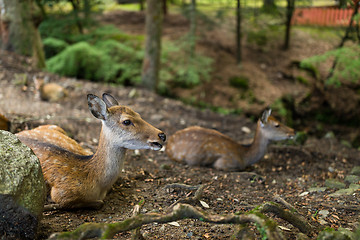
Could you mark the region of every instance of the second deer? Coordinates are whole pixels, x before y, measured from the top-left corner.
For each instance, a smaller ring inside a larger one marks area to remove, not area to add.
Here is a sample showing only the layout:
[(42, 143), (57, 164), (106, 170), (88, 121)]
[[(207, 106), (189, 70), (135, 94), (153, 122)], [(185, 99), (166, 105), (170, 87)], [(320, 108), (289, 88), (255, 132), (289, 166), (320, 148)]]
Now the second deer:
[(96, 153), (91, 155), (76, 142), (65, 134), (65, 131), (59, 127), (54, 125), (47, 125), (38, 127), (34, 129), (17, 133), (18, 138), (25, 144), (32, 149), (40, 161), (45, 180), (50, 190), (50, 197), (54, 204), (49, 205), (44, 209), (63, 208), (72, 208), (87, 207), (98, 208), (103, 205), (103, 200), (109, 190), (118, 178), (121, 172), (123, 166), (125, 155), (127, 149), (145, 149), (160, 150), (166, 139), (166, 135), (161, 131), (143, 120), (138, 113), (125, 106), (120, 106), (116, 100), (109, 94), (103, 94), (103, 99), (89, 93), (87, 98), (90, 111), (96, 118), (100, 119), (102, 123), (102, 127), (99, 139), (99, 144)]
[(166, 150), (167, 155), (174, 161), (187, 163), (188, 165), (209, 166), (221, 170), (243, 170), (247, 167), (261, 160), (265, 153), (268, 145), (271, 140), (276, 141), (294, 138), (294, 130), (282, 124), (271, 115), (271, 109), (268, 109), (263, 112), (262, 117), (258, 120), (255, 135), (252, 144), (248, 145), (244, 145), (240, 144), (229, 137), (215, 130), (194, 126), (178, 131), (169, 138)]

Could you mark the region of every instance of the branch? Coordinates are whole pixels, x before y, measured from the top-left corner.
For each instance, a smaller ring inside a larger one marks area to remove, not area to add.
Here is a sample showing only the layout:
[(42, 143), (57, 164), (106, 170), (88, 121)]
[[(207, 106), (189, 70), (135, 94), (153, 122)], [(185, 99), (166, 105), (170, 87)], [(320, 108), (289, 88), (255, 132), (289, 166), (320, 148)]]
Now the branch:
[(173, 211), (167, 214), (151, 213), (137, 215), (123, 221), (109, 224), (101, 223), (86, 223), (82, 225), (75, 230), (71, 232), (56, 233), (51, 235), (49, 239), (80, 239), (95, 238), (110, 239), (117, 233), (134, 229), (146, 224), (157, 222), (158, 223), (166, 223), (180, 220), (188, 218), (193, 219), (197, 219), (203, 222), (218, 224), (238, 224), (255, 223), (259, 225), (266, 235), (267, 239), (272, 240), (280, 240), (285, 239), (278, 228), (276, 223), (261, 213), (236, 215), (230, 214), (225, 216), (214, 214), (209, 214), (199, 210), (187, 204), (177, 204), (173, 209)]

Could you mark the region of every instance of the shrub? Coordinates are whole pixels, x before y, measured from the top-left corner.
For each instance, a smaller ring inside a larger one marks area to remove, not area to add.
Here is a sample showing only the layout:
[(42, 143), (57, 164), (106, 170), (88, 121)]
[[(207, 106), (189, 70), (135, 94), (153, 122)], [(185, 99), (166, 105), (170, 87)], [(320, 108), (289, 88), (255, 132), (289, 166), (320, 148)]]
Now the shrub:
[(333, 84), (339, 86), (342, 81), (359, 82), (360, 76), (360, 61), (359, 57), (360, 51), (360, 46), (353, 46), (351, 47), (344, 47), (326, 52), (324, 54), (311, 57), (300, 62), (300, 66), (307, 69), (311, 68), (316, 69), (314, 65), (320, 64), (330, 58), (336, 59), (336, 65), (334, 69), (329, 70), (333, 72), (330, 78), (326, 79), (326, 84)]
[(50, 58), (56, 55), (62, 51), (68, 46), (69, 46), (65, 41), (58, 39), (50, 37), (51, 38), (45, 38), (43, 42), (45, 54), (46, 59)]
[(105, 54), (107, 54), (112, 60), (118, 64), (120, 75), (115, 81), (122, 84), (136, 84), (141, 82), (141, 76), (142, 62), (144, 55), (143, 50), (137, 50), (128, 45), (119, 42), (114, 40), (105, 40), (107, 41), (98, 42), (95, 46), (99, 49)]
[(119, 64), (115, 63), (110, 57), (110, 56), (106, 54), (85, 42), (81, 42), (68, 47), (63, 51), (59, 54), (51, 58), (47, 62), (47, 67), (50, 72), (59, 73), (57, 74), (73, 77), (87, 79), (95, 81), (109, 81), (115, 79), (120, 69)]

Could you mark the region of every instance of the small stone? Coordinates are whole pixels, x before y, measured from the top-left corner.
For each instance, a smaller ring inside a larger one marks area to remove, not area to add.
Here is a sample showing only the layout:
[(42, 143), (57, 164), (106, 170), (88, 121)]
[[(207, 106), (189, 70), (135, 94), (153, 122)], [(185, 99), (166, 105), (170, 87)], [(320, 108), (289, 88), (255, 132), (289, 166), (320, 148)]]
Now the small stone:
[(325, 225), (329, 223), (323, 219), (319, 219), (319, 223), (322, 225)]
[(327, 210), (322, 210), (317, 213), (322, 216), (324, 218), (325, 218), (329, 215), (329, 211)]
[(160, 167), (160, 169), (165, 170), (171, 170), (171, 166), (167, 164), (161, 164)]
[(159, 230), (160, 232), (164, 232), (165, 230), (165, 225), (162, 225)]
[(343, 183), (335, 179), (327, 179), (325, 182), (325, 186), (331, 188), (335, 188), (340, 189), (345, 188), (346, 184), (345, 186), (345, 183)]

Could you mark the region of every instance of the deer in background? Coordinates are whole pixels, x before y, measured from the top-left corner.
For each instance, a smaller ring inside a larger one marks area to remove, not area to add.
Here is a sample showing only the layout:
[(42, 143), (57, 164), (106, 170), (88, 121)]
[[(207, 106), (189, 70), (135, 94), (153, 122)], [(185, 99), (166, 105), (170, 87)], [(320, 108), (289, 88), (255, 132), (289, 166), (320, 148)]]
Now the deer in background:
[(62, 128), (54, 125), (48, 125), (40, 126), (34, 129), (20, 132), (16, 134), (21, 141), (32, 149), (40, 161), (45, 180), (50, 190), (50, 198), (55, 203), (45, 206), (45, 210), (65, 208), (78, 208), (82, 207), (99, 208), (103, 205), (103, 200), (109, 190), (118, 178), (123, 166), (125, 155), (127, 149), (145, 149), (160, 150), (166, 139), (166, 135), (161, 131), (143, 120), (138, 113), (125, 106), (120, 106), (116, 100), (110, 95), (105, 93), (102, 99), (92, 94), (87, 95), (89, 108), (92, 114), (102, 122), (102, 126), (97, 151), (92, 155), (81, 147), (76, 141), (67, 136)]
[(265, 153), (268, 145), (271, 140), (276, 141), (294, 138), (294, 130), (282, 124), (271, 115), (271, 109), (268, 109), (263, 112), (262, 116), (258, 121), (253, 142), (249, 145), (244, 145), (240, 144), (229, 137), (215, 130), (204, 128), (197, 126), (192, 126), (178, 131), (169, 138), (166, 149), (166, 153), (172, 161), (188, 163), (188, 165), (207, 166), (213, 167), (220, 170), (243, 170), (247, 167), (261, 160)]

